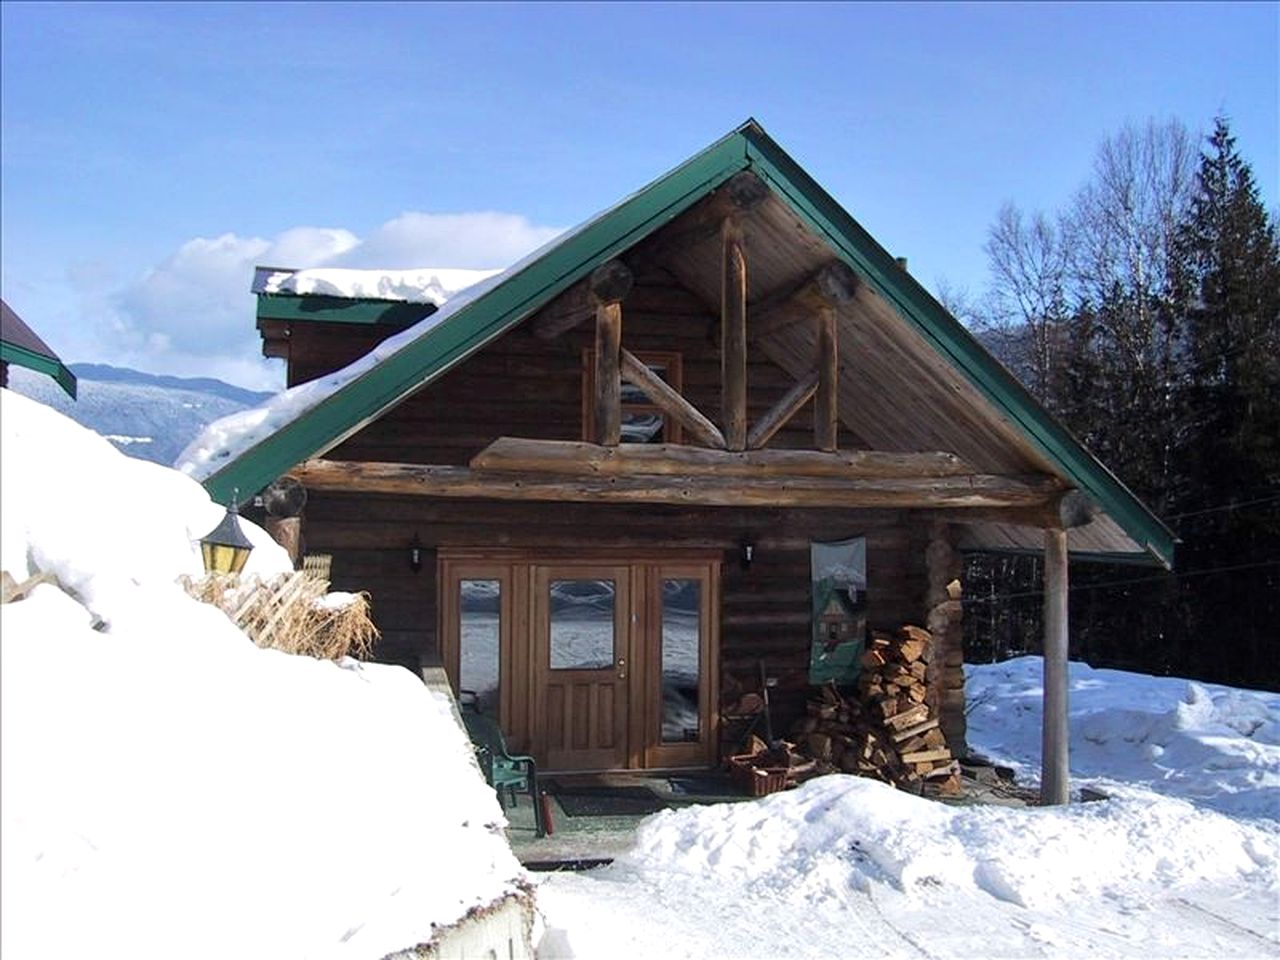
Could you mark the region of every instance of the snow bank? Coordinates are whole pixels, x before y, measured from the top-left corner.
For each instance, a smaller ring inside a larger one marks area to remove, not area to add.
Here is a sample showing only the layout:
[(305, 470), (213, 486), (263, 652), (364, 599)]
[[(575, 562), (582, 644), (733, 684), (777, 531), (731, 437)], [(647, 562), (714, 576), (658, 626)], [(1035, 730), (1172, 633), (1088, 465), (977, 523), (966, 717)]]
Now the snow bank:
[(904, 891), (935, 886), (977, 891), (1024, 906), (1044, 906), (1112, 894), (1131, 886), (1158, 883), (1164, 887), (1275, 870), (1280, 858), (1280, 830), (1259, 828), (1177, 801), (1134, 790), (1117, 799), (1062, 808), (954, 807), (908, 795), (876, 781), (841, 775), (818, 778), (793, 791), (772, 796), (757, 803), (712, 806), (660, 813), (642, 824), (634, 849), (618, 862), (620, 869), (675, 872), (721, 881), (749, 881), (793, 898), (810, 899), (816, 892), (868, 887), (871, 881), (887, 882)]
[(494, 275), (500, 271), (453, 268), (426, 268), (406, 270), (327, 268), (312, 268), (294, 271), (278, 271), (267, 275), (262, 288), (263, 293), (286, 293), (427, 303), (441, 306), (460, 291)]
[[(1080, 662), (1069, 663), (1070, 759), (1073, 777), (1089, 779), (1108, 791), (1120, 784), (1137, 784), (1164, 795), (1180, 797), (1231, 815), (1280, 819), (1280, 695), (1112, 670), (1094, 669)], [(1037, 657), (1024, 657), (997, 664), (966, 667), (966, 692), (970, 706), (968, 736), (972, 748), (1031, 777), (1039, 775), (1043, 661)]]
[(836, 774), (757, 801), (665, 811), (643, 822), (632, 850), (607, 868), (576, 876), (549, 875), (538, 888), (546, 931), (538, 949), (540, 957), (843, 957), (852, 951), (865, 956), (1156, 957), (1275, 955), (1280, 949), (1274, 933), (1280, 850), (1280, 826), (1270, 821), (1247, 822), (1135, 788), (1107, 801), (1052, 808), (954, 807), (912, 796), (875, 781)]
[[(173, 579), (200, 566), (189, 537), (205, 533), (222, 514), (196, 483), (174, 472), (125, 457), (106, 442), (31, 401), (0, 390), (0, 507), (4, 567), (17, 578), (38, 570), (53, 571), (84, 603), (51, 585), (39, 586), (28, 599), (0, 607), (0, 913), (0, 953), (6, 956), (377, 957), (431, 939), (433, 929), (518, 889), (522, 873), (501, 833), (502, 814), (444, 700), (402, 668), (321, 661), (256, 648), (219, 610), (188, 598)], [(267, 573), (283, 557), (262, 541), (250, 559)], [(256, 541), (266, 536), (246, 523)]]

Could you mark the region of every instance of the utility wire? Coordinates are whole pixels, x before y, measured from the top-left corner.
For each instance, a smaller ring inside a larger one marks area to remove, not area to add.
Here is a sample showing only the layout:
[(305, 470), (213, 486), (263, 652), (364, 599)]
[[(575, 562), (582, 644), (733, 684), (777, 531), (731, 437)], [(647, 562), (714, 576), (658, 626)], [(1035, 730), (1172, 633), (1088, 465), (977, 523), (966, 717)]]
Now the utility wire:
[[(1068, 588), (1069, 592), (1097, 590), (1105, 588), (1166, 581), (1171, 578), (1180, 580), (1217, 573), (1222, 573), (1270, 567), (1280, 567), (1280, 559), (1209, 568), (1181, 573), (1170, 573), (1150, 577), (1111, 581), (1095, 584), (1071, 584)], [(994, 603), (1007, 600), (1043, 596), (1044, 590), (1035, 590), (1017, 593), (1003, 594), (987, 597), (978, 597), (962, 600), (964, 604)]]
[(1193, 511), (1168, 516), (1163, 519), (1171, 521), (1218, 512), (1227, 511), (1280, 501), (1280, 493), (1267, 497), (1245, 501), (1225, 504)]

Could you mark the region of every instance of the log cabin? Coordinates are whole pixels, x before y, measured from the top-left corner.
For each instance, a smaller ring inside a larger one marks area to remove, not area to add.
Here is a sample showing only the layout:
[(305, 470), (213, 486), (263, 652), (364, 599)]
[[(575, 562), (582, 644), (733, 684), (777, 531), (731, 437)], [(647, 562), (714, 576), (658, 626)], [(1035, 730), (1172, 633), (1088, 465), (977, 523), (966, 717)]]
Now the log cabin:
[(714, 766), (740, 736), (724, 708), (768, 682), (776, 729), (804, 707), (816, 627), (810, 564), (812, 544), (863, 538), (865, 589), (858, 600), (867, 628), (928, 627), (939, 646), (927, 682), (951, 752), (965, 754), (959, 560), (965, 550), (1043, 551), (1046, 558), (1045, 794), (1066, 800), (1066, 602), (1068, 557), (1171, 561), (1174, 538), (1154, 515), (1050, 415), (954, 318), (754, 121), (749, 121), (665, 175), (517, 264), (442, 304), (291, 291), (276, 281), (291, 272), (260, 269), (255, 285), (264, 354), (285, 359), (290, 389), (257, 429), (213, 444), (193, 470), (220, 502), (289, 483), (306, 498), (288, 541), (331, 558), (334, 587), (370, 592), (384, 662), (443, 666), (455, 688), (474, 689), (497, 714), (510, 743), (553, 771), (661, 769)]

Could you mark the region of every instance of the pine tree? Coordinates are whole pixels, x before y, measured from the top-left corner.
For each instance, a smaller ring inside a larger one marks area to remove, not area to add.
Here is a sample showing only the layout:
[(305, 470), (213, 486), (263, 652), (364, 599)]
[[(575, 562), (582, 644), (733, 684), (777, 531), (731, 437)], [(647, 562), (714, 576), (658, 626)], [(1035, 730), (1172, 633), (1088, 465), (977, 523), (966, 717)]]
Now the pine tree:
[(1184, 542), (1179, 565), (1185, 571), (1220, 571), (1189, 583), (1186, 595), (1193, 628), (1206, 637), (1225, 634), (1234, 644), (1217, 652), (1260, 683), (1269, 674), (1269, 685), (1280, 683), (1279, 657), (1264, 647), (1280, 626), (1280, 445), (1280, 253), (1276, 228), (1261, 203), (1250, 166), (1240, 157), (1226, 118), (1218, 118), (1201, 162), (1190, 214), (1178, 234), (1178, 289), (1185, 308), (1180, 405), (1178, 512), (1184, 518), (1177, 529)]

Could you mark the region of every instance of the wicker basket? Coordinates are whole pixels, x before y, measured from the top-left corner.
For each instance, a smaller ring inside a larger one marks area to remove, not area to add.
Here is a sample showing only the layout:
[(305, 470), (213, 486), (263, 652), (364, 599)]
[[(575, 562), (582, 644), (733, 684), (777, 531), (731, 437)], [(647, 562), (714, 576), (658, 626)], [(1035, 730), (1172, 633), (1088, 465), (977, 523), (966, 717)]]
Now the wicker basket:
[(729, 757), (728, 764), (731, 779), (748, 794), (753, 797), (759, 797), (782, 791), (786, 786), (788, 769), (784, 767), (757, 767), (752, 764), (753, 755), (744, 754)]

